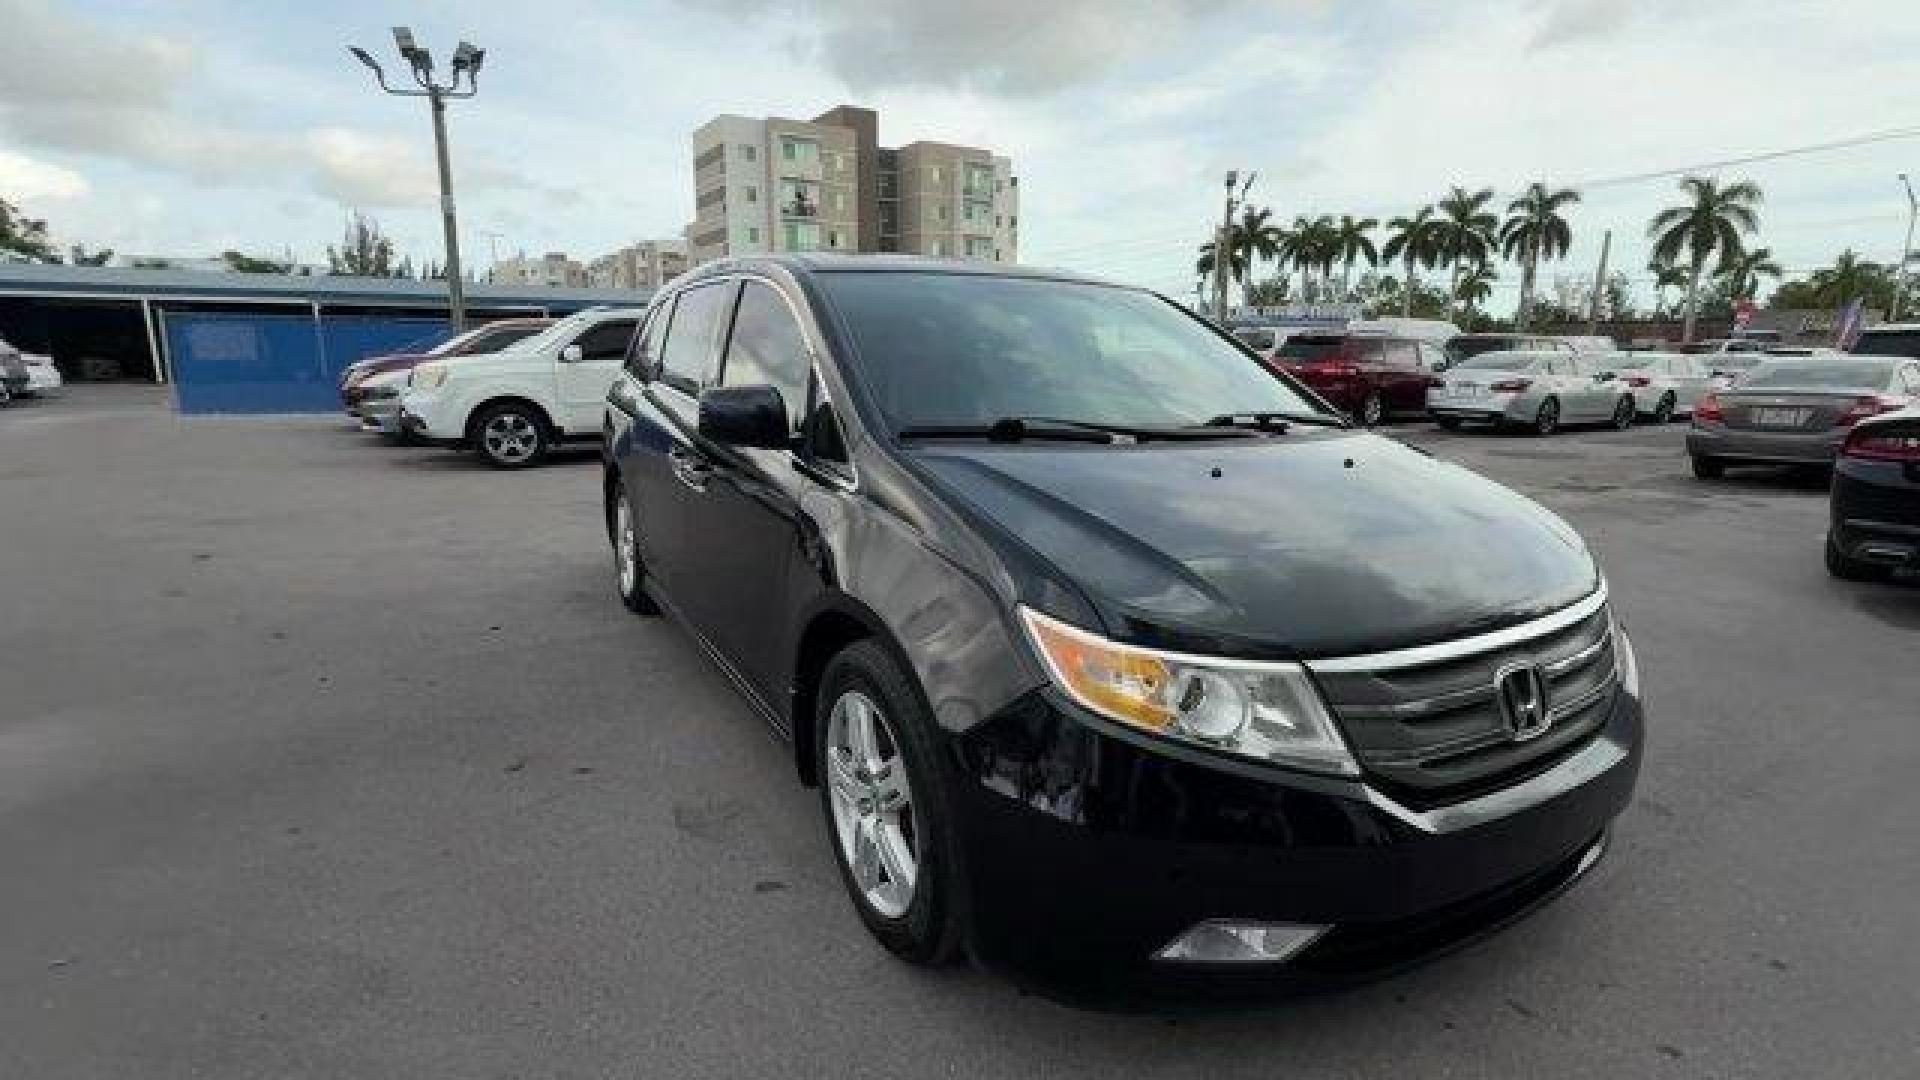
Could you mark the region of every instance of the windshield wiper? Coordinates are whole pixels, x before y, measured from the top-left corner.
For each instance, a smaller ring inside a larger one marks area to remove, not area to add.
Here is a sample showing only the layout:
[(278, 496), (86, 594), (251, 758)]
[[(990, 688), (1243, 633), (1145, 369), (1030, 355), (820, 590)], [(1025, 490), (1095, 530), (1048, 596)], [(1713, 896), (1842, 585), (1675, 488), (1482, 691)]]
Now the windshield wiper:
[(1198, 427), (1215, 428), (1246, 429), (1284, 433), (1294, 423), (1311, 426), (1345, 428), (1351, 425), (1339, 417), (1323, 414), (1268, 411), (1221, 413), (1207, 420)]
[(1231, 433), (1217, 428), (1136, 426), (1038, 416), (1007, 416), (985, 424), (927, 425), (904, 428), (896, 434), (904, 439), (961, 438), (982, 438), (997, 442), (1016, 442), (1028, 440), (1078, 441), (1101, 443), (1126, 443), (1156, 440), (1189, 440), (1221, 437)]

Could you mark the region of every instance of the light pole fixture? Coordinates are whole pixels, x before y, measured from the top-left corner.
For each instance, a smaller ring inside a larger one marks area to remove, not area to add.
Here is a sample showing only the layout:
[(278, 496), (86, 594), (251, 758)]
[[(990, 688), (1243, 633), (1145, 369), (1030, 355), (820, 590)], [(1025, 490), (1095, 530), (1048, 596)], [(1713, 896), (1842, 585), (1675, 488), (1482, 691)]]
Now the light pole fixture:
[[(432, 53), (416, 42), (409, 27), (394, 27), (392, 32), (396, 48), (409, 67), (412, 79), (419, 89), (388, 85), (382, 66), (365, 50), (351, 45), (348, 51), (372, 71), (380, 88), (390, 95), (428, 98), (433, 125), (445, 243), (445, 271), (448, 288), (449, 320), (454, 332), (464, 329), (465, 303), (445, 121), (445, 101), (450, 98), (468, 98), (477, 94), (477, 78), (485, 59), (485, 51), (462, 39), (452, 55), (450, 81), (444, 85), (434, 82)], [(463, 73), (466, 79), (466, 89), (460, 89)]]
[(1891, 310), (1888, 316), (1889, 322), (1898, 321), (1902, 313), (1913, 254), (1913, 241), (1916, 217), (1920, 215), (1920, 200), (1916, 197), (1908, 175), (1903, 172), (1898, 175), (1904, 187), (1910, 206), (1909, 220), (1901, 259), (1896, 277), (1896, 288)]

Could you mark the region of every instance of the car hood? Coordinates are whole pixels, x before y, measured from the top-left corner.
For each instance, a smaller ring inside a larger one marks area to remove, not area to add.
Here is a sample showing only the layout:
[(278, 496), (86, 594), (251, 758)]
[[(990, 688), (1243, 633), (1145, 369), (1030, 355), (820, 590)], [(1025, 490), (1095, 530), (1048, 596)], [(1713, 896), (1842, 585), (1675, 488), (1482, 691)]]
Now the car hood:
[(1171, 648), (1270, 658), (1314, 658), (1423, 644), (1524, 622), (1574, 602), (1599, 587), (1599, 571), (1581, 539), (1556, 515), (1496, 483), (1369, 432), (1297, 430), (1275, 438), (1133, 445), (944, 443), (915, 447), (916, 456), (946, 492), (998, 524), (1006, 541), (1023, 544), (1095, 602), (1115, 637)]

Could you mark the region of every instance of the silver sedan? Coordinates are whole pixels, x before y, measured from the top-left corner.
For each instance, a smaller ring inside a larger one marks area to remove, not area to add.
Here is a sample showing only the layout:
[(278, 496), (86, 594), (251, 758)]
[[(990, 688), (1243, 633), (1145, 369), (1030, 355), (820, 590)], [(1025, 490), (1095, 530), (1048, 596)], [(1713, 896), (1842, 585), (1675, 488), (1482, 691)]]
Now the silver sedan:
[(1620, 429), (1633, 425), (1637, 409), (1630, 387), (1594, 355), (1557, 352), (1491, 352), (1468, 358), (1430, 381), (1427, 410), (1442, 427), (1452, 429), (1469, 422), (1524, 426), (1541, 435), (1550, 435), (1565, 423), (1607, 422)]

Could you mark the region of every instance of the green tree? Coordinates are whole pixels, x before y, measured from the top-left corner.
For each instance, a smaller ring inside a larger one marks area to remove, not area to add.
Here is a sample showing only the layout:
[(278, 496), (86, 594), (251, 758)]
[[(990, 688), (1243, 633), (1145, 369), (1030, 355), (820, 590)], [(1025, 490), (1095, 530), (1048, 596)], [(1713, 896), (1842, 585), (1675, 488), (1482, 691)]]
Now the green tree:
[(1437, 226), (1437, 254), (1439, 264), (1449, 268), (1453, 279), (1452, 296), (1457, 304), (1461, 299), (1461, 279), (1470, 266), (1484, 266), (1490, 259), (1500, 221), (1485, 208), (1495, 195), (1491, 188), (1472, 193), (1457, 185), (1438, 204), (1441, 217)]
[(1249, 306), (1260, 307), (1275, 307), (1287, 304), (1292, 300), (1290, 278), (1283, 273), (1276, 273), (1266, 279), (1248, 284), (1247, 301)]
[(1439, 252), (1438, 223), (1433, 205), (1426, 205), (1410, 216), (1395, 217), (1387, 223), (1388, 235), (1381, 253), (1386, 262), (1400, 261), (1403, 267), (1405, 287), (1399, 290), (1402, 304), (1401, 317), (1411, 317), (1413, 303), (1419, 291), (1415, 266), (1431, 269), (1437, 263)]
[(1721, 273), (1728, 282), (1731, 297), (1735, 300), (1752, 300), (1757, 293), (1760, 277), (1769, 277), (1777, 281), (1782, 277), (1782, 270), (1773, 257), (1769, 248), (1760, 247), (1746, 250), (1722, 264)]
[(1679, 186), (1688, 201), (1659, 211), (1649, 223), (1648, 236), (1654, 242), (1653, 259), (1660, 264), (1685, 265), (1688, 273), (1682, 345), (1692, 343), (1696, 323), (1700, 283), (1709, 258), (1716, 258), (1722, 266), (1740, 257), (1745, 248), (1743, 236), (1758, 232), (1759, 223), (1757, 209), (1764, 197), (1759, 187), (1746, 180), (1723, 186), (1714, 178), (1689, 175), (1681, 179)]
[(1498, 274), (1490, 264), (1482, 262), (1471, 266), (1458, 280), (1455, 287), (1456, 296), (1463, 305), (1463, 312), (1470, 323), (1475, 316), (1477, 306), (1491, 297), (1493, 283), (1498, 279)]
[(253, 257), (232, 249), (222, 252), (221, 258), (233, 272), (245, 274), (288, 274), (291, 270), (291, 264)]
[(1684, 289), (1687, 282), (1687, 271), (1683, 268), (1655, 260), (1649, 262), (1647, 269), (1652, 276), (1654, 287), (1655, 305), (1652, 313), (1655, 319), (1663, 318), (1667, 314), (1665, 293), (1667, 289)]
[(1628, 276), (1622, 272), (1617, 272), (1609, 276), (1605, 284), (1603, 308), (1606, 317), (1618, 320), (1633, 319), (1637, 313), (1634, 303), (1631, 282)]
[(56, 263), (59, 259), (50, 241), (46, 220), (29, 218), (13, 203), (0, 197), (0, 256), (9, 255), (29, 261)]
[(1355, 262), (1363, 258), (1370, 269), (1379, 264), (1379, 253), (1370, 235), (1380, 222), (1371, 217), (1357, 219), (1350, 215), (1342, 215), (1332, 233), (1331, 244), (1342, 266), (1341, 287), (1341, 300), (1349, 300), (1352, 294), (1351, 276)]
[(1541, 259), (1552, 260), (1564, 257), (1571, 246), (1570, 227), (1560, 211), (1580, 200), (1579, 192), (1571, 189), (1550, 190), (1544, 183), (1536, 182), (1508, 205), (1509, 216), (1500, 228), (1499, 238), (1503, 256), (1522, 265), (1520, 298), (1515, 317), (1516, 329), (1525, 330), (1529, 325), (1538, 265)]
[[(1230, 280), (1243, 286), (1243, 301), (1251, 306), (1251, 269), (1255, 261), (1271, 260), (1278, 254), (1280, 231), (1270, 223), (1271, 210), (1249, 206), (1244, 208), (1241, 219), (1231, 225), (1228, 235), (1229, 250), (1227, 268)], [(1214, 270), (1214, 242), (1200, 245), (1195, 271), (1201, 278), (1210, 280)], [(434, 267), (436, 275), (443, 275), (444, 271)]]
[(108, 264), (114, 256), (114, 249), (100, 249), (90, 253), (84, 245), (74, 244), (69, 247), (69, 259), (72, 265), (77, 266), (102, 267)]
[(376, 221), (356, 210), (351, 215), (346, 225), (341, 248), (330, 246), (326, 249), (331, 274), (338, 275), (388, 277), (393, 273), (393, 250), (391, 242), (381, 231)]

